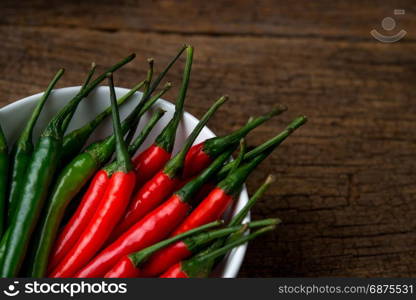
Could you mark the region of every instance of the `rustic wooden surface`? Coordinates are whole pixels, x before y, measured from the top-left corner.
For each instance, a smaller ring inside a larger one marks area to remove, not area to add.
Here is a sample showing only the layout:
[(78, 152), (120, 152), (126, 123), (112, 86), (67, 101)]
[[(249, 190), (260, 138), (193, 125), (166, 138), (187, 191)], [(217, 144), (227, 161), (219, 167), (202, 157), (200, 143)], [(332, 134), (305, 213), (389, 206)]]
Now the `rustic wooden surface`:
[[(24, 1), (2, 0), (0, 4), (0, 104), (4, 105), (22, 97), (42, 91), (53, 73), (61, 66), (68, 70), (59, 86), (79, 85), (91, 60), (105, 67), (131, 52), (137, 52), (138, 58), (117, 74), (117, 85), (129, 87), (145, 76), (145, 57), (154, 57), (158, 67), (163, 66), (183, 43), (191, 43), (197, 48), (186, 110), (200, 117), (216, 97), (224, 93), (229, 94), (232, 101), (218, 113), (210, 126), (218, 133), (226, 133), (241, 126), (249, 116), (265, 112), (278, 103), (288, 104), (290, 111), (258, 129), (248, 138), (249, 146), (255, 146), (275, 134), (297, 115), (306, 114), (311, 121), (297, 132), (256, 171), (247, 183), (252, 192), (270, 172), (276, 174), (277, 182), (253, 210), (254, 218), (278, 216), (285, 222), (274, 234), (266, 236), (251, 244), (239, 276), (245, 277), (298, 276), (416, 276), (416, 124), (414, 116), (416, 112), (416, 25), (413, 1), (276, 1), (272, 0), (256, 1), (91, 1)], [(396, 16), (399, 26), (409, 32), (402, 41), (392, 44), (382, 44), (368, 34), (372, 28), (380, 28), (380, 22), (385, 16), (392, 16), (394, 8), (406, 9), (406, 16)], [(178, 65), (168, 76), (175, 84), (180, 80), (181, 69)], [(171, 99), (176, 95), (173, 90), (166, 98)]]

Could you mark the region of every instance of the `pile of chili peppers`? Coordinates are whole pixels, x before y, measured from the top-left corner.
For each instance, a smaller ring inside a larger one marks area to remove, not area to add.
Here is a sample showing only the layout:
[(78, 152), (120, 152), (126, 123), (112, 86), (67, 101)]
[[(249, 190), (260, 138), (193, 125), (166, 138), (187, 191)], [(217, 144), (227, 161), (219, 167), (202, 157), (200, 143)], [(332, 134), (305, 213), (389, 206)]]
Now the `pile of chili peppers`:
[[(184, 45), (158, 76), (154, 76), (154, 61), (148, 58), (148, 69), (146, 77), (118, 100), (114, 90), (113, 73), (136, 57), (132, 54), (94, 78), (97, 66), (92, 65), (80, 90), (49, 122), (36, 142), (33, 141), (33, 129), (49, 96), (64, 73), (63, 69), (59, 70), (49, 84), (16, 142), (10, 148), (0, 126), (0, 271), (2, 277), (106, 277), (111, 278), (134, 277), (153, 277), (174, 278), (207, 277), (231, 249), (274, 229), (281, 221), (276, 218), (246, 222), (248, 212), (274, 181), (270, 175), (239, 212), (222, 220), (239, 195), (247, 178), (259, 164), (271, 154), (289, 135), (306, 122), (304, 115), (295, 119), (279, 134), (250, 151), (246, 150), (245, 137), (254, 129), (287, 109), (283, 106), (277, 106), (265, 115), (252, 118), (241, 128), (225, 136), (215, 137), (194, 145), (199, 134), (212, 116), (228, 99), (225, 95), (215, 101), (190, 134), (178, 153), (173, 153), (177, 131), (182, 119), (193, 59), (193, 47)], [(159, 88), (167, 73), (184, 53), (186, 58), (181, 85), (176, 99), (174, 115), (150, 146), (140, 153), (136, 153), (165, 112), (152, 105), (172, 86), (169, 82)], [(67, 129), (80, 101), (88, 101), (88, 95), (104, 80), (108, 81), (111, 106), (82, 127), (68, 133)], [(114, 134), (88, 145), (84, 145), (96, 129), (111, 114)], [(121, 122), (118, 108), (131, 99), (138, 90), (142, 90), (141, 98), (126, 118)], [(144, 114), (152, 115), (139, 132), (135, 133)], [(237, 151), (236, 158), (231, 161), (231, 156)]]

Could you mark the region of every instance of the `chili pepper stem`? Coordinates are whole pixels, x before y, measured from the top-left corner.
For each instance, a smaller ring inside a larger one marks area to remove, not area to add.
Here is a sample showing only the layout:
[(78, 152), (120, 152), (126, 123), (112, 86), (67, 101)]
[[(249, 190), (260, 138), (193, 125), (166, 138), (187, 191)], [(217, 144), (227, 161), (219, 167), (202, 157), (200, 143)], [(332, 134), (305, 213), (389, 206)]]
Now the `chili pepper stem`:
[(244, 206), (231, 220), (229, 224), (231, 226), (236, 225), (241, 223), (247, 215), (249, 211), (254, 205), (263, 195), (269, 187), (275, 180), (274, 176), (273, 175), (269, 175), (266, 179), (265, 181), (257, 190)]
[(204, 152), (210, 156), (215, 157), (219, 153), (223, 151), (226, 146), (227, 148), (230, 144), (237, 143), (242, 138), (255, 128), (262, 124), (271, 118), (284, 112), (287, 110), (287, 107), (281, 105), (274, 109), (269, 113), (263, 116), (258, 117), (252, 120), (247, 123), (242, 127), (234, 132), (228, 135), (221, 137), (217, 137), (209, 139), (204, 142)]
[(175, 194), (179, 195), (182, 201), (188, 203), (192, 202), (193, 196), (199, 190), (201, 186), (217, 173), (218, 170), (230, 156), (234, 149), (229, 149), (214, 160), (208, 168), (203, 171), (200, 175), (188, 183), (179, 190)]
[(33, 132), (34, 126), (38, 119), (42, 109), (53, 89), (59, 80), (63, 75), (65, 73), (65, 69), (62, 68), (57, 72), (52, 80), (49, 84), (46, 90), (39, 101), (32, 114), (18, 141), (18, 143), (25, 143), (30, 140), (31, 143)]
[(160, 83), (170, 69), (178, 59), (185, 50), (187, 47), (185, 44), (178, 52), (176, 55), (165, 68), (154, 81), (154, 82), (150, 84), (146, 97), (142, 97), (144, 98), (143, 101), (147, 101), (150, 96), (154, 91)]
[(248, 223), (242, 224), (233, 225), (233, 226), (229, 225), (225, 228), (211, 231), (190, 237), (183, 240), (183, 242), (187, 245), (187, 249), (192, 253), (194, 253), (202, 247), (207, 245), (210, 242), (214, 240), (229, 236), (231, 234), (239, 232), (244, 232), (249, 229), (253, 229), (267, 226), (278, 225), (281, 221), (277, 218), (272, 218), (268, 219), (265, 219), (257, 221), (253, 221)]
[[(162, 95), (171, 87), (171, 83), (167, 83), (162, 91), (157, 98), (153, 97), (150, 101), (151, 94), (153, 93), (160, 83), (170, 69), (179, 58), (187, 46), (183, 46), (178, 52), (177, 54), (157, 77), (154, 81), (153, 83), (148, 82), (150, 84), (148, 89), (146, 89), (144, 94), (142, 97), (141, 102), (140, 102), (142, 106), (138, 107), (135, 111), (135, 113), (139, 113), (141, 111), (145, 110), (146, 104), (151, 103), (153, 104), (152, 99), (156, 101)], [(153, 62), (149, 62), (151, 63), (153, 68)]]
[(225, 246), (210, 253), (205, 256), (198, 257), (198, 261), (201, 262), (214, 259), (224, 254), (230, 250), (255, 238), (261, 235), (270, 231), (274, 230), (276, 226), (274, 225), (270, 225), (272, 226), (267, 226), (256, 231), (251, 234), (248, 235), (238, 239), (230, 243), (225, 245)]
[[(96, 70), (96, 66), (95, 62), (92, 62), (91, 65), (90, 71), (89, 71), (85, 80), (82, 86), (81, 85), (80, 93), (82, 93), (88, 85), (90, 82)], [(69, 124), (72, 118), (74, 113), (75, 113), (75, 108), (71, 113), (66, 116), (65, 119), (62, 124), (62, 127), (66, 129), (63, 131), (65, 131)]]
[(145, 102), (143, 102), (144, 100), (143, 98), (140, 103), (136, 106), (132, 113), (124, 120), (122, 125), (123, 131), (128, 128), (129, 128), (139, 120), (145, 112), (149, 110), (152, 105), (164, 94), (172, 87), (172, 85), (170, 82), (166, 83), (162, 90), (152, 97)]
[(0, 239), (3, 235), (4, 229), (5, 229), (7, 213), (6, 212), (7, 191), (8, 179), (9, 159), (7, 141), (1, 126), (0, 127)]
[(16, 208), (17, 204), (22, 188), (23, 179), (26, 175), (27, 167), (34, 148), (32, 138), (34, 126), (39, 117), (40, 113), (50, 94), (58, 81), (64, 73), (64, 69), (60, 69), (56, 74), (48, 86), (35, 108), (26, 126), (23, 130), (19, 138), (13, 147), (10, 157), (11, 166), (10, 167), (10, 187), (8, 195), (8, 223), (10, 223)]
[[(218, 230), (218, 233), (207, 233), (207, 237), (200, 235), (183, 240), (181, 243), (177, 243), (159, 251), (147, 262), (142, 272), (147, 276), (155, 276), (164, 272), (172, 265), (190, 256), (194, 253), (207, 246), (209, 242), (216, 241), (204, 251), (211, 251), (212, 249), (216, 249), (222, 246), (226, 240), (228, 235), (236, 235), (240, 232), (236, 231), (241, 229), (241, 222), (245, 217), (250, 208), (259, 197), (263, 194), (267, 187), (263, 185), (259, 192), (257, 192), (249, 199), (245, 205), (230, 222), (227, 228), (222, 230)], [(279, 219), (272, 219), (271, 220), (257, 221), (248, 224), (250, 229), (256, 226), (263, 226), (281, 223)], [(209, 273), (213, 266), (214, 262), (206, 263), (204, 269)], [(204, 174), (205, 170), (201, 175), (193, 180), (197, 180)], [(229, 228), (237, 228), (236, 230)], [(267, 184), (270, 183), (268, 179)], [(182, 195), (181, 198), (185, 198)]]
[[(132, 156), (142, 144), (156, 124), (165, 113), (165, 111), (161, 109), (158, 109), (152, 116), (137, 138), (129, 145), (128, 150), (129, 154)], [(114, 173), (114, 172), (117, 167), (117, 163), (116, 161), (106, 166), (104, 169), (108, 175), (109, 176)]]
[(221, 105), (222, 105), (228, 100), (228, 96), (222, 96), (216, 101), (200, 120), (187, 139), (185, 144), (181, 151), (177, 154), (168, 162), (164, 168), (164, 173), (171, 177), (171, 178), (178, 174), (182, 170), (186, 156), (186, 155), (197, 137), (203, 128), (211, 117)]
[(236, 157), (235, 162), (234, 164), (232, 169), (231, 167), (230, 173), (234, 172), (240, 165), (242, 163), (244, 156), (244, 155), (246, 151), (246, 143), (244, 138), (243, 137), (240, 141), (240, 149), (237, 158)]
[(128, 149), (130, 155), (134, 155), (134, 154), (142, 144), (147, 136), (148, 136), (150, 132), (154, 127), (159, 120), (163, 117), (166, 112), (165, 110), (161, 109), (157, 109), (153, 114), (152, 116), (145, 126), (142, 130), (138, 137), (131, 143)]
[(96, 64), (95, 62), (92, 62), (91, 65), (89, 73), (88, 73), (83, 85), (81, 89), (81, 90), (85, 90), (86, 86), (87, 87), (91, 80), (96, 70), (97, 65)]
[(112, 108), (112, 115), (113, 125), (116, 141), (116, 152), (118, 168), (121, 172), (127, 173), (133, 169), (133, 165), (130, 158), (127, 147), (124, 140), (121, 126), (120, 119), (115, 92), (114, 86), (113, 77), (111, 73), (106, 76), (108, 76), (108, 80), (110, 88), (110, 96)]
[(132, 54), (127, 57), (121, 61), (112, 66), (106, 72), (102, 74), (76, 95), (48, 124), (43, 133), (44, 136), (50, 136), (59, 137), (63, 135), (66, 130), (66, 126), (64, 126), (64, 121), (66, 125), (67, 124), (65, 120), (66, 116), (70, 115), (74, 110), (82, 99), (86, 96), (102, 81), (106, 78), (107, 74), (113, 72), (121, 67), (135, 58), (135, 54)]
[[(152, 58), (148, 58), (147, 61), (149, 66), (145, 82), (145, 89), (140, 101), (144, 102), (144, 99), (146, 95), (147, 95), (149, 91), (150, 85), (153, 75), (153, 69), (154, 61)], [(133, 138), (139, 124), (140, 120), (137, 120), (132, 126), (126, 138), (126, 143), (129, 144)]]

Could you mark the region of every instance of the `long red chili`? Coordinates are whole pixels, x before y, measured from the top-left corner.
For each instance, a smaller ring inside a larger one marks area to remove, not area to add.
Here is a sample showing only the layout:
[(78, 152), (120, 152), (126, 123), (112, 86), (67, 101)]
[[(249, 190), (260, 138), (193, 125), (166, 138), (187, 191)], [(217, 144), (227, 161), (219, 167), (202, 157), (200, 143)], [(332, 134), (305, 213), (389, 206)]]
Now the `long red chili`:
[(230, 250), (255, 238), (265, 233), (275, 229), (275, 225), (264, 227), (250, 234), (237, 239), (232, 241), (228, 243), (223, 247), (215, 250), (205, 255), (201, 256), (197, 255), (187, 260), (177, 263), (171, 267), (164, 273), (159, 278), (191, 278), (200, 277), (206, 273), (202, 269), (206, 261), (213, 260), (225, 254)]
[(140, 275), (140, 271), (139, 267), (155, 252), (171, 244), (172, 243), (180, 240), (200, 233), (208, 229), (219, 226), (223, 222), (216, 221), (197, 228), (189, 231), (181, 235), (171, 238), (164, 240), (142, 250), (125, 256), (108, 271), (104, 277), (107, 278), (122, 278), (137, 277)]
[[(93, 216), (108, 185), (115, 162), (97, 172), (93, 178), (76, 211), (59, 235), (55, 243), (54, 248), (50, 257), (49, 270), (50, 271), (63, 259), (68, 252), (75, 244)], [(163, 110), (158, 110), (153, 115), (140, 134), (133, 142), (130, 146), (128, 150), (130, 154), (134, 154), (149, 134), (159, 119), (163, 116), (164, 112)]]
[[(189, 238), (170, 245), (157, 252), (150, 257), (143, 267), (142, 270), (143, 277), (153, 277), (163, 273), (171, 266), (191, 256), (201, 249), (202, 241), (195, 241), (195, 238)], [(254, 194), (240, 211), (233, 217), (228, 226), (235, 226), (240, 225), (250, 209), (264, 193), (270, 185), (273, 180), (273, 176), (269, 176), (265, 182)]]
[(177, 129), (182, 118), (187, 90), (189, 83), (193, 57), (193, 47), (189, 46), (186, 47), (187, 57), (184, 70), (182, 84), (176, 102), (175, 112), (173, 117), (156, 139), (154, 143), (150, 147), (133, 159), (133, 163), (137, 174), (137, 187), (141, 187), (146, 182), (154, 176), (157, 172), (163, 168), (166, 163), (171, 157), (172, 152), (175, 141), (176, 133)]
[(196, 175), (209, 165), (216, 156), (221, 153), (231, 145), (236, 144), (251, 131), (271, 118), (282, 113), (288, 109), (284, 106), (279, 106), (278, 108), (274, 109), (269, 113), (249, 121), (246, 125), (230, 134), (225, 136), (215, 137), (193, 146), (188, 153), (186, 157), (183, 174), (183, 178), (189, 178)]
[(88, 226), (75, 245), (58, 265), (50, 275), (50, 277), (71, 277), (94, 256), (107, 239), (112, 229), (121, 217), (127, 205), (134, 188), (136, 177), (130, 158), (127, 147), (123, 139), (123, 137), (112, 75), (108, 76), (109, 82), (112, 108), (113, 126), (116, 139), (117, 167), (111, 177), (106, 190), (98, 207)]
[(149, 212), (160, 204), (164, 200), (168, 198), (177, 188), (176, 188), (180, 182), (181, 174), (186, 155), (190, 148), (201, 131), (210, 118), (215, 112), (227, 99), (227, 97), (222, 97), (216, 101), (199, 122), (187, 139), (185, 144), (181, 151), (174, 156), (166, 165), (165, 167), (154, 176), (135, 194), (130, 203), (124, 218), (116, 228), (112, 234), (113, 240), (119, 236), (142, 218)]
[(103, 250), (83, 268), (76, 274), (76, 277), (102, 277), (125, 255), (141, 250), (165, 238), (188, 214), (192, 207), (189, 203), (198, 189), (218, 171), (231, 154), (231, 150), (221, 155), (197, 178), (190, 182), (178, 191), (162, 204), (144, 217), (116, 240)]

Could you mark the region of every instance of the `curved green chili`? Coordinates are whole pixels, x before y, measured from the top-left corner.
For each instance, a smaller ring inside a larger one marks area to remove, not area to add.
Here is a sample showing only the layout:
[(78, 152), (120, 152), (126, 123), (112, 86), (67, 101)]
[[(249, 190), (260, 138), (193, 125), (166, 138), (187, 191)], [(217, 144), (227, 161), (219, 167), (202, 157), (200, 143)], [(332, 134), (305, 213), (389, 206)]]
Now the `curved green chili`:
[(10, 177), (10, 187), (8, 199), (8, 214), (9, 218), (13, 215), (22, 189), (22, 185), (25, 177), (29, 161), (33, 152), (34, 148), (32, 137), (34, 127), (44, 105), (49, 97), (52, 90), (55, 86), (57, 82), (65, 71), (61, 68), (56, 74), (52, 80), (33, 111), (31, 116), (21, 134), (19, 138), (14, 145), (11, 154)]
[(82, 99), (98, 85), (101, 81), (105, 79), (108, 72), (112, 72), (119, 68), (133, 59), (136, 56), (133, 54), (123, 60), (112, 67), (100, 76), (74, 97), (49, 123), (42, 133), (35, 148), (32, 156), (28, 164), (27, 172), (22, 184), (22, 192), (17, 204), (15, 213), (13, 213), (9, 228), (10, 228), (10, 234), (6, 244), (6, 250), (0, 274), (1, 277), (13, 277), (17, 276), (26, 255), (31, 236), (39, 219), (42, 208), (48, 194), (48, 189), (51, 183), (59, 162), (62, 148), (62, 143), (63, 135), (66, 129), (63, 125), (66, 117), (72, 113)]

